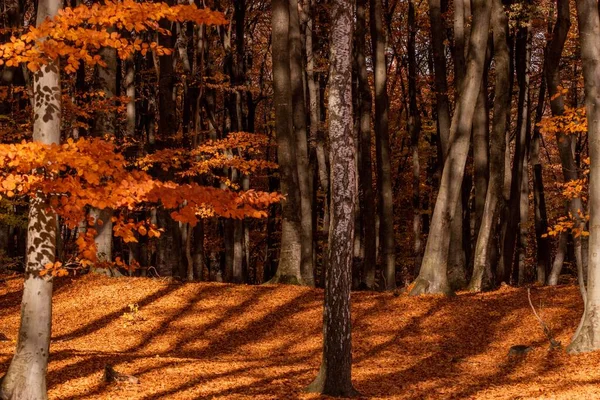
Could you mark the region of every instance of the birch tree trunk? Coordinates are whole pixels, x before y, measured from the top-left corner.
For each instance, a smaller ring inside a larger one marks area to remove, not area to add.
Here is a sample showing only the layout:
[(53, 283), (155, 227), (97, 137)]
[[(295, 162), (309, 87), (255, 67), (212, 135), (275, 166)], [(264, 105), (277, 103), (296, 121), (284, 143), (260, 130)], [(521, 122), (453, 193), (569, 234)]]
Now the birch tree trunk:
[(581, 353), (600, 349), (600, 204), (600, 132), (600, 23), (597, 0), (578, 0), (576, 3), (581, 45), (581, 55), (585, 88), (585, 99), (588, 127), (588, 135), (590, 162), (590, 171), (589, 204), (590, 208), (589, 233), (588, 287), (584, 297), (584, 313), (579, 327), (567, 349), (571, 353)]
[(331, 0), (331, 47), (330, 60), (331, 72), (329, 92), (329, 132), (332, 192), (331, 215), (332, 220), (330, 226), (323, 320), (323, 356), (319, 374), (306, 390), (332, 396), (349, 397), (358, 395), (351, 382), (351, 333), (350, 292), (354, 234), (354, 211), (357, 196), (356, 187), (355, 148), (353, 137), (352, 96), (352, 50), (353, 10), (352, 3), (347, 0)]
[[(0, 398), (14, 400), (47, 400), (46, 372), (48, 363), (52, 316), (52, 293), (53, 285), (51, 276), (40, 276), (39, 274), (46, 264), (55, 262), (57, 230), (57, 219), (55, 214), (46, 210), (46, 204), (44, 198), (32, 198), (30, 202), (26, 255), (26, 265), (24, 286), (21, 309), (21, 318), (15, 354), (0, 387)], [(34, 81), (34, 115), (33, 140), (49, 145), (60, 142), (61, 104), (60, 66), (59, 60), (49, 62), (33, 75)], [(37, 14), (37, 25), (41, 24), (47, 17), (53, 17), (62, 6), (61, 0), (42, 0), (38, 3)]]
[(467, 67), (464, 84), (459, 97), (451, 127), (450, 142), (451, 143), (444, 167), (439, 191), (433, 215), (430, 231), (420, 272), (410, 292), (411, 296), (425, 293), (450, 293), (447, 276), (448, 252), (451, 238), (450, 229), (453, 217), (460, 218), (455, 212), (460, 196), (466, 161), (468, 155), (474, 111), (482, 80), (490, 21), (491, 6), (486, 0), (473, 0), (473, 22), (467, 58)]

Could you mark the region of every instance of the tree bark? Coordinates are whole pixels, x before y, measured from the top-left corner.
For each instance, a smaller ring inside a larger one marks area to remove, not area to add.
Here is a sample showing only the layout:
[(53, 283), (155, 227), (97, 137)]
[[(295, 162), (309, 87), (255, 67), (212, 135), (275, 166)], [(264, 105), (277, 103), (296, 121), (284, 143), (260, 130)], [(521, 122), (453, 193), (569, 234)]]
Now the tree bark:
[(416, 83), (417, 79), (416, 42), (416, 31), (417, 31), (414, 0), (409, 1), (408, 22), (409, 34), (407, 46), (408, 62), (409, 109), (408, 128), (411, 139), (412, 171), (412, 195), (413, 217), (412, 229), (414, 238), (413, 246), (414, 270), (417, 270), (421, 263), (422, 241), (421, 235), (422, 231), (422, 225), (420, 189), (419, 139), (421, 127), (420, 113), (417, 104), (417, 87)]
[(307, 118), (303, 79), (305, 73), (302, 60), (302, 45), (298, 7), (298, 0), (289, 0), (290, 19), (289, 36), (290, 60), (290, 70), (294, 135), (297, 143), (296, 152), (300, 198), (300, 207), (301, 231), (301, 272), (304, 283), (310, 286), (314, 286), (313, 243), (311, 177), (309, 173), (307, 130), (306, 122)]
[(452, 123), (450, 138), (451, 146), (444, 166), (440, 188), (436, 202), (430, 231), (420, 272), (409, 294), (414, 295), (425, 293), (450, 293), (447, 276), (447, 264), (450, 241), (450, 230), (452, 219), (459, 216), (454, 215), (460, 196), (466, 161), (468, 155), (474, 110), (482, 81), (490, 20), (491, 5), (487, 1), (481, 0), (474, 0), (473, 5), (473, 23), (467, 59), (467, 67), (464, 86), (461, 91)]
[[(46, 377), (51, 333), (52, 311), (52, 296), (53, 282), (51, 276), (40, 276), (40, 272), (46, 264), (55, 262), (57, 231), (57, 219), (54, 213), (47, 211), (47, 206), (43, 198), (32, 198), (30, 202), (27, 242), (25, 278), (21, 309), (21, 318), (15, 354), (4, 377), (0, 383), (0, 398), (14, 400), (47, 400)], [(47, 145), (60, 143), (61, 107), (60, 65), (58, 59), (49, 62), (34, 74), (34, 109), (33, 140)], [(37, 12), (37, 25), (41, 24), (46, 18), (55, 16), (63, 3), (59, 0), (43, 0), (38, 3)]]
[(396, 287), (395, 268), (395, 241), (393, 203), (393, 195), (391, 179), (391, 156), (390, 152), (388, 119), (389, 103), (387, 89), (387, 64), (385, 50), (386, 40), (383, 27), (383, 11), (382, 0), (369, 0), (370, 10), (370, 27), (372, 43), (375, 97), (375, 119), (374, 124), (376, 140), (376, 148), (378, 204), (378, 215), (380, 222), (379, 241), (381, 248), (381, 256), (383, 267), (383, 274), (386, 290), (392, 290)]
[[(559, 94), (558, 88), (561, 84), (560, 73), (560, 61), (571, 23), (570, 21), (569, 0), (557, 0), (557, 5), (558, 15), (551, 39), (545, 59), (545, 67), (548, 93), (550, 97), (551, 110), (553, 116), (559, 116), (564, 114), (564, 96)], [(559, 131), (556, 135), (563, 173), (565, 183), (579, 178), (577, 167), (573, 153), (573, 137)], [(569, 211), (574, 219), (575, 224), (574, 228), (582, 229), (584, 224), (579, 215), (579, 211), (584, 209), (581, 198), (575, 197), (569, 201)], [(582, 258), (582, 245), (581, 237), (574, 238), (575, 246), (575, 258), (577, 264)]]
[[(521, 197), (524, 169), (526, 169), (527, 135), (529, 128), (529, 86), (531, 47), (531, 35), (529, 27), (521, 27), (517, 35), (516, 52), (516, 68), (519, 91), (517, 127), (517, 134), (512, 172), (510, 197), (508, 218), (503, 250), (504, 270), (504, 276), (499, 278), (510, 284), (519, 225), (522, 208)], [(522, 279), (519, 275), (518, 266), (515, 266), (514, 280), (515, 284)]]
[(550, 272), (551, 262), (551, 251), (549, 237), (542, 237), (547, 233), (548, 225), (544, 186), (543, 181), (542, 166), (539, 154), (541, 138), (539, 123), (543, 116), (546, 91), (546, 83), (543, 78), (541, 84), (539, 91), (538, 100), (536, 111), (535, 126), (529, 152), (530, 152), (530, 159), (533, 169), (534, 207), (534, 219), (537, 245), (536, 278), (539, 284), (545, 284)]
[[(429, 0), (429, 11), (431, 31), (431, 36), (434, 65), (434, 70), (436, 101), (437, 128), (440, 139), (442, 151), (442, 157), (444, 160), (448, 149), (448, 145), (450, 128), (451, 123), (450, 108), (448, 96), (447, 72), (444, 27), (442, 15), (447, 7), (446, 1), (436, 0)], [(441, 162), (443, 166), (443, 159)]]
[(272, 0), (272, 35), (273, 81), (274, 90), (273, 101), (275, 109), (275, 127), (277, 139), (281, 192), (287, 197), (282, 203), (282, 232), (279, 263), (276, 275), (268, 282), (279, 283), (304, 284), (301, 272), (301, 224), (299, 211), (300, 207), (300, 195), (298, 189), (298, 177), (296, 149), (297, 143), (292, 124), (292, 102), (290, 72), (289, 26), (289, 4), (287, 0)]
[[(590, 207), (589, 234), (588, 287), (584, 296), (584, 313), (579, 327), (567, 349), (571, 353), (580, 353), (600, 349), (600, 254), (598, 250), (600, 246), (600, 196), (598, 196), (600, 179), (600, 54), (600, 22), (597, 2), (592, 0), (577, 0), (577, 14), (579, 27), (581, 47), (581, 55), (585, 88), (585, 99), (588, 127), (588, 133), (590, 162), (590, 172), (589, 203)], [(580, 274), (583, 268), (578, 268)]]
[(323, 319), (323, 355), (320, 370), (316, 378), (306, 390), (332, 396), (349, 397), (358, 395), (351, 382), (351, 327), (350, 296), (351, 274), (353, 258), (354, 212), (357, 197), (356, 188), (355, 149), (353, 137), (352, 96), (352, 51), (353, 7), (349, 0), (331, 0), (331, 49), (330, 60), (331, 72), (329, 92), (329, 132), (332, 192), (331, 216), (332, 220), (330, 225)]
[(359, 100), (360, 150), (359, 181), (359, 190), (362, 194), (361, 213), (364, 242), (364, 253), (362, 275), (362, 282), (366, 288), (373, 289), (375, 285), (376, 248), (375, 200), (373, 189), (372, 160), (371, 151), (372, 147), (371, 124), (371, 105), (372, 99), (370, 86), (368, 80), (365, 48), (366, 32), (366, 0), (357, 0), (355, 44), (355, 48), (358, 70)]

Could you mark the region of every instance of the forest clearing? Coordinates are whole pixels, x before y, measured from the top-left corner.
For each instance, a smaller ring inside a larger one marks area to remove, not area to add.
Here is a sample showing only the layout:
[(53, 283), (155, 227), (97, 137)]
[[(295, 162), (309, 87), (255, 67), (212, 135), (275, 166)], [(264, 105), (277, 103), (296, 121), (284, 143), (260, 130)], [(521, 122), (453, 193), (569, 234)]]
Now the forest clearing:
[[(49, 399), (313, 399), (319, 396), (304, 393), (304, 389), (317, 372), (320, 360), (323, 291), (295, 286), (271, 285), (255, 286), (209, 283), (176, 283), (140, 278), (111, 279), (98, 276), (87, 276), (75, 279), (61, 278), (56, 283), (51, 350), (48, 375)], [(456, 297), (430, 296), (416, 298), (388, 293), (356, 292), (352, 296), (353, 350), (353, 382), (364, 398), (401, 399), (480, 399), (551, 398), (555, 399), (596, 398), (600, 395), (600, 354), (596, 352), (570, 356), (562, 350), (548, 351), (548, 342), (530, 309), (526, 289), (505, 287), (495, 292), (478, 294), (460, 293)], [(559, 340), (567, 344), (582, 312), (580, 293), (574, 285), (531, 289), (532, 300)], [(9, 276), (0, 287), (0, 320), (7, 322), (0, 330), (10, 341), (0, 341), (0, 370), (6, 367), (11, 358), (18, 329), (22, 280)], [(107, 363), (119, 371), (139, 377), (139, 384), (103, 383), (103, 370)], [(508, 359), (508, 348), (518, 344), (534, 346), (534, 350), (522, 358)], [(140, 307), (134, 320), (127, 317), (130, 303)]]

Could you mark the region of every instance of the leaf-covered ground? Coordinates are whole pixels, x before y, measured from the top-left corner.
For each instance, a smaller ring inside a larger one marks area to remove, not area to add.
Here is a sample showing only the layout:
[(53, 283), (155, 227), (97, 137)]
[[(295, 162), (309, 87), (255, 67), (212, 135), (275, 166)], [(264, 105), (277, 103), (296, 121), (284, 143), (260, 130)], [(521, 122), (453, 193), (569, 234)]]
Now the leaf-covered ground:
[[(252, 286), (205, 283), (184, 284), (140, 278), (114, 279), (97, 276), (88, 276), (77, 279), (59, 279), (55, 284), (53, 330), (48, 381), (50, 399), (309, 399), (319, 397), (303, 393), (303, 389), (317, 373), (321, 354), (322, 291), (290, 286)], [(488, 294), (461, 294), (452, 298), (434, 296), (415, 298), (363, 292), (353, 293), (353, 374), (355, 385), (367, 398), (430, 399), (498, 398), (600, 398), (600, 353), (574, 356), (548, 350), (548, 344), (528, 305), (526, 289), (504, 288)], [(577, 288), (573, 286), (532, 289), (532, 299), (561, 342), (567, 343), (579, 320), (582, 306)], [(0, 331), (10, 340), (0, 341), (0, 374), (4, 373), (12, 356), (18, 327), (22, 277), (7, 277), (0, 285)], [(113, 364), (116, 370), (140, 377), (140, 384), (106, 384), (101, 381), (105, 364)], [(532, 345), (536, 348), (523, 359), (508, 359), (507, 350), (515, 344)], [(139, 305), (137, 313), (131, 311), (129, 304)]]

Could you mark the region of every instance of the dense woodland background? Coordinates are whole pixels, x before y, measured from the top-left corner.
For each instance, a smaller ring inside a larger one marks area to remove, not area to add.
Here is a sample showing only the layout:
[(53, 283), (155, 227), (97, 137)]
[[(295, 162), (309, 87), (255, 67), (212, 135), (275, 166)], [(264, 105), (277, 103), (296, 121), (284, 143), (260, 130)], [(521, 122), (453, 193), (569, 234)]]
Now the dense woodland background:
[[(273, 279), (322, 286), (329, 220), (329, 193), (332, 179), (328, 154), (327, 115), (329, 28), (328, 3), (306, 1), (290, 9), (288, 49), (291, 55), (291, 73), (285, 87), (292, 100), (292, 132), (283, 133), (287, 146), (278, 142), (273, 113), (271, 2), (239, 1), (200, 5), (224, 12), (229, 24), (220, 26), (198, 25), (190, 22), (162, 23), (170, 35), (139, 33), (143, 40), (155, 40), (174, 51), (167, 55), (137, 53), (122, 61), (114, 50), (101, 50), (106, 67), (79, 65), (75, 73), (63, 74), (63, 138), (110, 137), (132, 165), (140, 166), (157, 177), (239, 190), (285, 191), (292, 211), (273, 204), (264, 220), (233, 220), (205, 217), (194, 227), (172, 221), (164, 210), (138, 208), (126, 216), (136, 221), (149, 220), (165, 231), (158, 240), (142, 237), (138, 244), (111, 237), (109, 215), (96, 240), (101, 259), (113, 262), (117, 257), (138, 267), (133, 274), (259, 284)], [(578, 259), (585, 269), (585, 243), (587, 144), (579, 39), (573, 6), (567, 1), (497, 3), (488, 40), (478, 44), (486, 55), (480, 94), (466, 106), (474, 111), (469, 143), (461, 150), (466, 163), (464, 175), (457, 169), (451, 180), (460, 183), (460, 195), (452, 225), (434, 234), (452, 238), (447, 258), (448, 284), (453, 290), (491, 288), (502, 282), (556, 284), (561, 272), (575, 274)], [(469, 1), (400, 1), (357, 3), (353, 61), (353, 102), (359, 197), (356, 210), (353, 288), (391, 289), (408, 285), (419, 275), (438, 192), (461, 80), (465, 79), (469, 34), (474, 22)], [(24, 67), (2, 67), (2, 131), (4, 143), (27, 138), (31, 129), (30, 74)], [(1, 241), (5, 256), (16, 263), (9, 268), (16, 270), (25, 245), (25, 203), (4, 200)], [(5, 1), (3, 18), (5, 40), (32, 25), (35, 3)], [(62, 229), (58, 259), (67, 260), (73, 255), (77, 229)], [(280, 261), (280, 249), (293, 243), (301, 254), (300, 272)], [(209, 140), (223, 140), (210, 150), (217, 158), (200, 162), (189, 157)], [(282, 238), (282, 214), (294, 233)], [(233, 135), (240, 131), (259, 135)]]
[[(160, 56), (151, 52), (121, 60), (114, 51), (104, 51), (107, 67), (79, 65), (77, 72), (63, 75), (63, 137), (111, 136), (128, 160), (158, 176), (237, 189), (281, 190), (283, 176), (273, 165), (294, 169), (287, 195), (294, 208), (292, 240), (302, 246), (302, 271), (289, 273), (301, 283), (322, 285), (329, 218), (328, 196), (331, 179), (327, 148), (328, 4), (306, 1), (291, 12), (289, 50), (294, 62), (287, 87), (293, 100), (293, 131), (286, 140), (297, 144), (279, 161), (273, 111), (270, 2), (240, 1), (205, 5), (224, 12), (230, 23), (221, 27), (172, 22), (164, 26), (172, 35), (152, 35), (175, 52)], [(503, 4), (506, 14), (493, 13), (506, 38), (488, 37), (482, 86), (477, 102), (467, 105), (475, 111), (464, 176), (459, 176), (461, 197), (451, 229), (451, 249), (447, 260), (449, 283), (453, 289), (491, 287), (503, 281), (519, 284), (534, 282), (556, 284), (561, 271), (575, 273), (578, 254), (586, 258), (579, 232), (586, 213), (586, 196), (581, 193), (586, 178), (587, 142), (577, 26), (573, 6), (568, 1)], [(469, 34), (473, 21), (469, 2), (387, 1), (378, 12), (359, 1), (356, 7), (353, 72), (353, 99), (359, 199), (356, 211), (354, 288), (391, 288), (408, 285), (418, 275), (431, 222), (460, 81), (464, 78)], [(207, 217), (194, 227), (172, 222), (163, 211), (138, 209), (127, 218), (149, 219), (165, 231), (159, 239), (128, 243), (116, 238), (96, 239), (104, 260), (119, 258), (140, 264), (135, 274), (261, 284), (276, 276), (281, 245), (281, 207), (273, 205), (266, 219), (237, 221)], [(2, 67), (2, 127), (4, 142), (27, 138), (31, 128), (30, 73), (22, 67)], [(24, 203), (4, 201), (2, 244), (6, 257), (19, 261), (25, 247)], [(188, 154), (208, 140), (227, 139), (232, 132), (258, 133), (267, 139), (242, 136), (238, 148), (222, 147), (219, 159), (196, 166)], [(35, 3), (5, 1), (3, 19), (5, 40), (32, 24)], [(77, 233), (63, 228), (60, 243), (61, 259), (69, 259)], [(475, 263), (477, 240), (486, 241), (491, 253)], [(486, 264), (483, 283), (474, 282), (473, 272)], [(495, 204), (485, 207), (487, 191)], [(498, 138), (500, 128), (507, 133), (505, 139)], [(495, 113), (506, 113), (506, 122)], [(482, 224), (487, 234), (479, 236)]]

